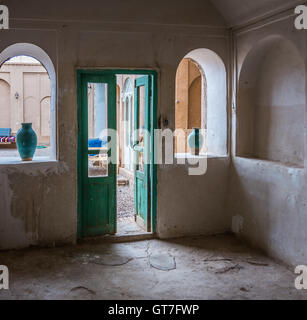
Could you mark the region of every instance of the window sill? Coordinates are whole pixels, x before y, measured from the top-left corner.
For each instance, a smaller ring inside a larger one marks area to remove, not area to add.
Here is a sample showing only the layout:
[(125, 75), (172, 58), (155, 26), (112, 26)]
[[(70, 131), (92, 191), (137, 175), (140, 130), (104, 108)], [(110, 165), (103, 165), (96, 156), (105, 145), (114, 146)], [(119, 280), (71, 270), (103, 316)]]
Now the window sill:
[(214, 158), (228, 158), (228, 155), (219, 155), (207, 153), (201, 153), (198, 155), (193, 155), (189, 153), (175, 153), (174, 156), (175, 158), (180, 159), (192, 159), (209, 158), (207, 159)]
[(258, 158), (245, 156), (240, 156), (236, 155), (235, 158), (236, 159), (240, 161), (248, 161), (257, 163), (267, 165), (278, 167), (286, 168), (287, 169), (304, 170), (304, 165), (293, 164), (289, 163), (284, 163), (279, 161), (275, 161), (271, 160)]
[(0, 160), (0, 166), (15, 165), (23, 165), (39, 163), (56, 163), (59, 161), (49, 158), (51, 157), (36, 157), (31, 161), (23, 161), (18, 157), (1, 157)]

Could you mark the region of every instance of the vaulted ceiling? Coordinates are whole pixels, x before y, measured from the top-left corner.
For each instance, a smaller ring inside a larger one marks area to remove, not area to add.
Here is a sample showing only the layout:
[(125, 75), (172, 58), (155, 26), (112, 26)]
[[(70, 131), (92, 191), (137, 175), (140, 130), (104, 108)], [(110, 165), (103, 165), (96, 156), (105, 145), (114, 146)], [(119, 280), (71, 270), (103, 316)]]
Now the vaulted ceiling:
[(220, 12), (231, 27), (241, 25), (260, 17), (261, 17), (284, 10), (288, 9), (297, 5), (306, 3), (307, 5), (307, 0), (210, 0), (216, 7)]

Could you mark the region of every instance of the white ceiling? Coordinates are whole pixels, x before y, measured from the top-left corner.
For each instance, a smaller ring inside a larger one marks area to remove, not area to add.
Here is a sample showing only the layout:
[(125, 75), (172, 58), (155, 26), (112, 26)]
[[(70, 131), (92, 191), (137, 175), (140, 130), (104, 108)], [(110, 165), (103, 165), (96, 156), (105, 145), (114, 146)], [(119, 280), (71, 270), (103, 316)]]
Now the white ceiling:
[(224, 17), (230, 26), (236, 26), (244, 24), (254, 19), (270, 14), (294, 7), (299, 4), (303, 4), (307, 2), (306, 0), (210, 0), (216, 7)]

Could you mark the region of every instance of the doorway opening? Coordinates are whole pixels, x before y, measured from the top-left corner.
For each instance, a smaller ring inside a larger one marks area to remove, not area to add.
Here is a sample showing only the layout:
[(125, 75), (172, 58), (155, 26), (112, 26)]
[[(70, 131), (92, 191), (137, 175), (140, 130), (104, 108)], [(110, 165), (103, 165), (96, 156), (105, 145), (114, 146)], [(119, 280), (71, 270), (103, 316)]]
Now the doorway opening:
[(78, 238), (103, 235), (132, 236), (155, 233), (156, 169), (154, 163), (154, 144), (153, 131), (156, 127), (156, 75), (155, 71), (123, 70), (78, 70), (78, 116), (79, 126), (78, 165), (79, 178), (78, 189)]
[[(116, 74), (117, 92), (117, 135), (118, 133), (117, 149), (118, 158), (117, 167), (117, 235), (137, 235), (151, 232), (150, 222), (144, 220), (138, 212), (138, 199), (134, 199), (139, 196), (137, 192), (144, 192), (138, 188), (135, 183), (137, 171), (144, 173), (144, 151), (138, 152), (136, 148), (144, 148), (144, 135), (143, 130), (145, 130), (145, 109), (146, 101), (145, 92), (146, 86), (138, 86), (138, 81), (146, 78), (146, 75), (130, 74)], [(146, 117), (150, 117), (149, 113)]]

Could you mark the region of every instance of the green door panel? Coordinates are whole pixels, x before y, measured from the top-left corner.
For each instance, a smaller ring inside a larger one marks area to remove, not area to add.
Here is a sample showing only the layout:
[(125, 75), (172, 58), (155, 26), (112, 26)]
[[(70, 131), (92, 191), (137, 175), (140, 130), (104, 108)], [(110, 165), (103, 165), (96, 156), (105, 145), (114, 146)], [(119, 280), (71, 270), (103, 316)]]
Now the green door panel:
[(89, 164), (90, 158), (101, 155), (102, 158), (96, 158), (93, 160), (103, 163), (102, 159), (106, 162), (107, 156), (111, 157), (111, 152), (116, 152), (116, 141), (113, 141), (115, 146), (114, 150), (102, 151), (102, 149), (95, 150), (89, 149), (89, 97), (89, 89), (96, 84), (103, 84), (107, 85), (107, 98), (104, 103), (104, 108), (107, 108), (106, 116), (107, 120), (107, 128), (116, 130), (116, 77), (113, 75), (96, 75), (84, 74), (81, 79), (81, 115), (79, 123), (79, 132), (80, 138), (79, 142), (81, 151), (79, 160), (81, 164), (79, 168), (81, 171), (81, 181), (79, 194), (82, 198), (81, 213), (81, 233), (82, 237), (93, 236), (97, 236), (116, 233), (116, 164), (105, 164), (107, 167), (107, 175), (96, 176), (89, 172)]
[(91, 184), (89, 185), (88, 204), (89, 212), (93, 213), (87, 216), (87, 224), (89, 228), (93, 228), (106, 226), (109, 222), (108, 216), (109, 208), (108, 204), (109, 194), (109, 185)]
[(151, 76), (143, 76), (135, 80), (135, 96), (134, 116), (135, 130), (141, 130), (141, 132), (135, 134), (134, 153), (135, 151), (134, 175), (135, 209), (136, 219), (137, 223), (147, 231), (151, 231), (150, 196), (150, 134), (142, 134), (142, 131), (150, 133), (150, 107), (151, 101), (150, 96), (151, 80)]

